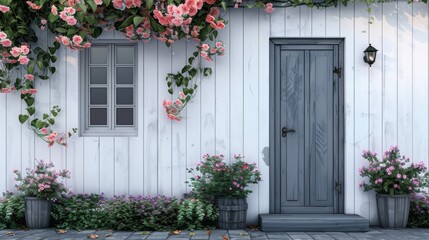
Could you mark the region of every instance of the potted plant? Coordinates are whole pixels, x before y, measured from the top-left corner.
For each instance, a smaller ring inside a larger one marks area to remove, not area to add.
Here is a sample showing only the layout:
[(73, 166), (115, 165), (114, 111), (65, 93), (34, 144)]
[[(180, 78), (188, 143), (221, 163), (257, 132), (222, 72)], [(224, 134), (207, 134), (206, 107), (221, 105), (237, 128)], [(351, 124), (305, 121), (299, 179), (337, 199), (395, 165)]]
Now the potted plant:
[[(234, 155), (234, 161), (230, 164), (224, 163), (224, 155), (214, 156), (204, 155), (202, 161), (198, 163), (196, 169), (197, 173), (191, 178), (191, 186), (193, 189), (193, 194), (198, 198), (206, 201), (213, 202), (218, 209), (219, 214), (217, 227), (224, 229), (240, 229), (245, 227), (247, 211), (247, 197), (252, 191), (247, 188), (249, 184), (256, 184), (261, 180), (260, 173), (255, 163), (250, 164), (244, 161), (242, 156), (238, 155)], [(194, 169), (190, 169), (189, 172), (192, 173)]]
[(61, 193), (66, 192), (67, 190), (63, 183), (59, 181), (62, 178), (69, 178), (70, 174), (68, 170), (57, 171), (53, 169), (54, 167), (53, 163), (46, 163), (43, 161), (38, 162), (34, 169), (26, 169), (26, 176), (23, 176), (21, 172), (17, 170), (13, 170), (17, 177), (15, 179), (20, 183), (16, 185), (16, 189), (23, 192), (25, 195), (25, 219), (27, 227), (33, 229), (46, 228), (51, 226), (51, 213), (53, 201), (55, 198), (59, 197)]
[(360, 168), (359, 172), (362, 177), (367, 177), (367, 181), (363, 181), (359, 186), (366, 191), (374, 190), (376, 194), (377, 209), (379, 222), (382, 227), (397, 228), (402, 228), (406, 227), (409, 215), (410, 201), (410, 194), (418, 191), (421, 186), (420, 174), (427, 170), (423, 162), (416, 164), (410, 162), (409, 158), (400, 155), (399, 147), (391, 147), (384, 155), (381, 159), (378, 159), (377, 154), (369, 151), (363, 151), (363, 157), (369, 162), (369, 166)]

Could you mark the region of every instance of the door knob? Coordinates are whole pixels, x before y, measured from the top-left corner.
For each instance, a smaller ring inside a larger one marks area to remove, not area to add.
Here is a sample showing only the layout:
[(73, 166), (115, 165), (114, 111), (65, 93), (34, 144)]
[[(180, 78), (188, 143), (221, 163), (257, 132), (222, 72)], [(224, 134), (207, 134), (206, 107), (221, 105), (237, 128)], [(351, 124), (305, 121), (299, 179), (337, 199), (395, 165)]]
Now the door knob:
[(295, 133), (295, 130), (293, 129), (291, 129), (284, 127), (282, 129), (282, 137), (286, 137), (287, 135), (287, 133)]

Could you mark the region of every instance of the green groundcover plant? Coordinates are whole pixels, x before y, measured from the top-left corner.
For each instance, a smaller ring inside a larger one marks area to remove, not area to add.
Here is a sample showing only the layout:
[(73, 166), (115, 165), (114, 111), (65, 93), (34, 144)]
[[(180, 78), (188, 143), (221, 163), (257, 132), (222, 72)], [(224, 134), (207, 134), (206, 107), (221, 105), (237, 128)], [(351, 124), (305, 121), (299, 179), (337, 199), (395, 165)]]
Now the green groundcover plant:
[(408, 223), (410, 227), (412, 227), (429, 228), (429, 195), (427, 194), (411, 194), (410, 201), (411, 199), (409, 217)]
[(198, 163), (195, 169), (188, 169), (189, 173), (193, 173), (193, 177), (190, 178), (190, 185), (193, 189), (193, 193), (197, 198), (206, 200), (207, 201), (213, 201), (213, 198), (218, 197), (233, 197), (240, 198), (247, 197), (252, 191), (247, 188), (251, 184), (256, 184), (261, 180), (261, 176), (260, 172), (257, 168), (256, 163), (246, 163), (241, 155), (235, 155), (232, 164), (227, 164), (224, 160), (224, 156), (222, 155), (216, 156), (204, 155), (202, 161)]
[(66, 229), (76, 229), (80, 230), (91, 229), (107, 229), (129, 231), (138, 231), (147, 230), (166, 231), (178, 229), (186, 230), (203, 229), (213, 228), (217, 216), (217, 212), (213, 205), (194, 199), (190, 199), (180, 200), (173, 198), (162, 196), (149, 197), (141, 196), (116, 196), (113, 198), (107, 198), (103, 195), (91, 194), (71, 194), (62, 196), (54, 206), (52, 215), (57, 228)]
[(10, 192), (3, 193), (3, 199), (0, 199), (0, 229), (4, 229), (6, 228), (10, 229), (25, 228), (25, 217), (24, 219), (25, 208), (24, 195), (17, 195)]
[(416, 192), (422, 187), (422, 175), (427, 169), (424, 162), (416, 163), (410, 163), (410, 159), (400, 155), (400, 152), (397, 146), (393, 146), (385, 152), (383, 156), (379, 159), (376, 153), (369, 151), (364, 151), (363, 156), (370, 164), (359, 169), (359, 174), (367, 179), (361, 182), (360, 187), (367, 191), (373, 190), (377, 193), (394, 195), (399, 194), (408, 194)]

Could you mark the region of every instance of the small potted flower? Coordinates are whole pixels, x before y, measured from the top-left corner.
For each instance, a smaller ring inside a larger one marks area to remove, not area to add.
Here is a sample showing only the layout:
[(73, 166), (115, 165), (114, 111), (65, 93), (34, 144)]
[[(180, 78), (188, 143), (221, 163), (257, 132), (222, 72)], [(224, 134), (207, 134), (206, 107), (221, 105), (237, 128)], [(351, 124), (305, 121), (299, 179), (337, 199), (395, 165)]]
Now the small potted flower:
[(16, 185), (16, 189), (23, 192), (25, 195), (25, 219), (27, 226), (32, 229), (47, 228), (51, 226), (51, 213), (53, 201), (63, 193), (68, 190), (60, 180), (62, 178), (70, 178), (70, 174), (68, 170), (57, 171), (53, 169), (54, 167), (53, 163), (46, 163), (42, 160), (35, 165), (35, 169), (26, 169), (26, 176), (23, 176), (21, 172), (17, 170), (13, 170), (17, 177), (15, 179), (20, 183)]
[(400, 155), (399, 147), (391, 147), (384, 155), (381, 159), (378, 159), (377, 154), (369, 151), (364, 151), (363, 156), (370, 164), (366, 167), (359, 169), (360, 176), (368, 178), (359, 185), (366, 191), (374, 190), (376, 194), (377, 209), (379, 222), (382, 227), (398, 228), (402, 228), (406, 227), (409, 215), (410, 201), (410, 194), (418, 191), (421, 186), (421, 179), (420, 175), (427, 170), (423, 162), (415, 164), (410, 162), (409, 158)]
[[(224, 229), (240, 229), (245, 228), (247, 211), (247, 197), (252, 191), (247, 188), (249, 184), (257, 184), (261, 179), (261, 175), (255, 163), (248, 163), (244, 161), (242, 156), (238, 155), (234, 156), (234, 161), (230, 164), (224, 163), (224, 155), (215, 156), (203, 155), (203, 161), (198, 163), (196, 169), (197, 173), (192, 177), (190, 181), (193, 193), (197, 198), (205, 200), (209, 202), (213, 202), (218, 209), (219, 214), (217, 227)], [(190, 169), (189, 172), (192, 173), (194, 169)]]

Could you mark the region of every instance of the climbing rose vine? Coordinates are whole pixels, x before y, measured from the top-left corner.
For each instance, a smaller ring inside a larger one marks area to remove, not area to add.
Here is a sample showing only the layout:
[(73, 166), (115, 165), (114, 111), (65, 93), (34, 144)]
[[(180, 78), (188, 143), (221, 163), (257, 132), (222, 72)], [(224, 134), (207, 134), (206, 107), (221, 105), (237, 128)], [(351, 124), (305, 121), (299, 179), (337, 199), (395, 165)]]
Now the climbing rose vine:
[[(201, 61), (212, 61), (215, 56), (224, 55), (225, 47), (222, 41), (217, 39), (218, 31), (224, 28), (227, 23), (220, 13), (222, 9), (227, 10), (228, 3), (237, 8), (242, 5), (242, 0), (181, 0), (22, 0), (0, 0), (0, 57), (2, 64), (0, 71), (0, 92), (4, 94), (18, 92), (26, 105), (26, 112), (18, 116), (19, 121), (23, 124), (27, 123), (33, 132), (51, 146), (55, 144), (67, 146), (67, 138), (76, 133), (77, 129), (72, 129), (67, 133), (61, 133), (53, 129), (56, 117), (62, 110), (56, 105), (48, 113), (36, 114), (35, 101), (37, 90), (34, 83), (38, 81), (46, 81), (57, 71), (53, 65), (57, 60), (55, 53), (63, 45), (74, 50), (85, 49), (91, 47), (91, 41), (99, 37), (103, 31), (114, 30), (121, 32), (131, 41), (141, 40), (146, 42), (152, 39), (159, 40), (168, 46), (181, 39), (192, 39), (198, 42), (196, 50), (188, 60), (188, 64), (176, 73), (171, 73), (166, 76), (166, 83), (170, 94), (174, 94), (175, 88), (180, 91), (179, 97), (176, 101), (166, 100), (163, 104), (168, 117), (173, 120), (181, 120), (181, 112), (190, 100), (195, 96), (198, 85), (196, 75), (207, 76), (212, 73), (211, 68), (201, 68)], [(301, 0), (281, 0), (280, 6), (288, 6), (307, 5), (321, 7), (336, 6), (340, 3), (347, 5), (348, 0), (327, 0), (323, 1)], [(48, 48), (44, 49), (37, 46), (37, 39), (35, 28), (52, 32), (55, 38)], [(274, 11), (273, 4), (268, 0), (258, 0), (244, 4), (248, 7), (256, 7), (264, 9), (268, 14)], [(369, 4), (374, 0), (363, 0)]]

